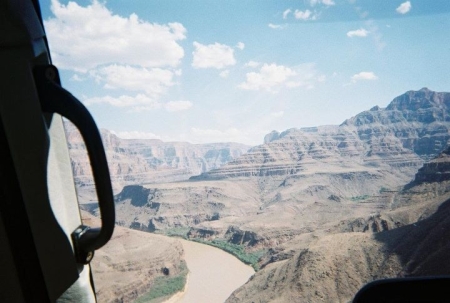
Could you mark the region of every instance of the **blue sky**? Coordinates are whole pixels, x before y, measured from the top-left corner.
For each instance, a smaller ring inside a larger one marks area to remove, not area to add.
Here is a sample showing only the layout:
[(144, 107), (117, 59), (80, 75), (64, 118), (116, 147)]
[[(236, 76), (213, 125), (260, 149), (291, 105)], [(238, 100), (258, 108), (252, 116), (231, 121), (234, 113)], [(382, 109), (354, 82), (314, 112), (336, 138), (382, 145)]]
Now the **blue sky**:
[(450, 91), (450, 1), (444, 0), (305, 0), (287, 1), (275, 0), (183, 1), (165, 0), (53, 1), (45, 0), (41, 4), (54, 64), (59, 67), (64, 86), (87, 105), (100, 127), (111, 130), (123, 138), (157, 138), (167, 141), (184, 141), (199, 143), (231, 141), (254, 145), (262, 143), (264, 135), (273, 130), (341, 123), (347, 118), (376, 105), (384, 107), (395, 97), (409, 90), (425, 87), (438, 91)]

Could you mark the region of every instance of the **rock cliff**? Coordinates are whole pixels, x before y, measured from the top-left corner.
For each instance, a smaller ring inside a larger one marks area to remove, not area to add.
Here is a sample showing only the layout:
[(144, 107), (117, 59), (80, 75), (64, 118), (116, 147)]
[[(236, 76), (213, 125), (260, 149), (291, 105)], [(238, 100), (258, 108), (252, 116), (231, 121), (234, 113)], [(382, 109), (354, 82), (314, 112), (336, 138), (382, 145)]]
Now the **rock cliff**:
[[(125, 185), (186, 180), (191, 176), (200, 174), (219, 167), (246, 152), (250, 148), (244, 144), (230, 143), (193, 144), (185, 142), (164, 142), (159, 140), (122, 139), (102, 128), (101, 133), (107, 157), (114, 189), (118, 191)], [(92, 187), (92, 174), (84, 143), (77, 129), (70, 124), (66, 122), (66, 134), (76, 183), (80, 187)]]
[(418, 185), (424, 183), (429, 183), (445, 181), (450, 180), (450, 150), (446, 148), (446, 150), (442, 152), (439, 156), (424, 164), (422, 168), (420, 168), (416, 174), (413, 182), (406, 187), (410, 187), (414, 185)]
[(349, 127), (356, 131), (360, 139), (366, 142), (370, 142), (374, 138), (389, 134), (399, 140), (402, 147), (411, 150), (424, 159), (428, 160), (439, 154), (448, 144), (449, 137), (450, 109), (450, 93), (442, 92), (435, 92), (423, 87), (420, 91), (409, 91), (404, 94), (397, 97), (384, 109), (372, 110), (361, 113), (352, 118), (345, 121), (340, 127)]

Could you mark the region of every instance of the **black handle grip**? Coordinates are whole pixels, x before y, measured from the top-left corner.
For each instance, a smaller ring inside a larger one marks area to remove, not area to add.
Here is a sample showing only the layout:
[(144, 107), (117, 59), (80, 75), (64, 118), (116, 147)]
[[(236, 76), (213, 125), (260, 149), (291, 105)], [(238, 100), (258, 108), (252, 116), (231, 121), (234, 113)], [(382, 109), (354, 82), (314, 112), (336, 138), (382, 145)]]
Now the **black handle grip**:
[[(111, 237), (115, 226), (115, 209), (114, 200), (110, 176), (106, 157), (100, 133), (91, 115), (84, 105), (65, 89), (61, 87), (57, 68), (51, 64), (47, 66), (39, 66), (34, 69), (34, 74), (40, 101), (43, 112), (53, 113), (57, 113), (71, 121), (77, 127), (81, 134), (86, 146), (92, 169), (95, 183), (102, 224), (101, 228), (85, 228), (82, 233), (79, 233), (75, 245), (83, 259), (91, 259), (93, 251), (101, 247), (107, 243)], [(83, 260), (84, 263), (91, 260)]]

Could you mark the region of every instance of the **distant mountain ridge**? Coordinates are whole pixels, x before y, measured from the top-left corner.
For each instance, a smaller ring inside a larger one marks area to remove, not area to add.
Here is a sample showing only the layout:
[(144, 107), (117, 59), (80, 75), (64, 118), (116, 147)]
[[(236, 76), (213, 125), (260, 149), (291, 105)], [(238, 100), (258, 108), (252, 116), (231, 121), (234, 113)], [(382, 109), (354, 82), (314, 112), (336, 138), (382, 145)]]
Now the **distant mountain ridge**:
[(409, 91), (402, 95), (397, 97), (384, 109), (376, 106), (353, 117), (344, 121), (341, 125), (322, 126), (296, 129), (290, 129), (280, 133), (274, 131), (266, 135), (264, 139), (265, 144), (254, 147), (245, 155), (228, 163), (220, 168), (204, 173), (195, 179), (201, 179), (277, 175), (291, 175), (308, 171), (309, 167), (317, 161), (326, 163), (332, 166), (337, 163), (341, 168), (347, 161), (349, 166), (358, 166), (363, 167), (385, 165), (398, 167), (414, 165), (418, 169), (423, 162), (439, 154), (448, 145), (450, 125), (450, 93), (444, 92), (435, 92), (423, 87), (420, 91)]
[[(104, 128), (100, 130), (107, 157), (113, 185), (116, 190), (120, 190), (123, 186), (131, 184), (141, 184), (159, 182), (169, 182), (189, 179), (191, 175), (197, 175), (219, 167), (227, 162), (244, 154), (250, 147), (243, 144), (235, 143), (192, 144), (185, 142), (166, 142), (156, 139), (122, 139)], [(66, 123), (66, 132), (75, 180), (79, 186), (92, 186), (92, 174), (84, 143), (79, 133), (73, 125)]]

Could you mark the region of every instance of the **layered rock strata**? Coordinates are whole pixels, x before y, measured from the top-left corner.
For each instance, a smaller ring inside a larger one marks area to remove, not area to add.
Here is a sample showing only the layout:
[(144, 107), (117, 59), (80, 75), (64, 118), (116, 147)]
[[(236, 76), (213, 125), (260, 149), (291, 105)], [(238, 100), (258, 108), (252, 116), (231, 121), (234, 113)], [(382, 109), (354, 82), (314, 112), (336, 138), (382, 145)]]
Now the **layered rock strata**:
[[(192, 144), (185, 142), (164, 142), (160, 140), (122, 139), (102, 128), (101, 133), (108, 161), (111, 176), (114, 189), (118, 191), (125, 185), (186, 180), (191, 176), (200, 174), (219, 167), (246, 152), (249, 147), (243, 144), (233, 143)], [(89, 187), (93, 185), (91, 168), (84, 143), (80, 134), (71, 124), (66, 123), (66, 132), (75, 180), (79, 187)]]
[(411, 177), (414, 171), (420, 167), (424, 160), (429, 160), (441, 152), (447, 145), (450, 135), (450, 93), (436, 92), (424, 88), (418, 91), (410, 91), (396, 98), (385, 108), (375, 107), (345, 121), (340, 126), (326, 126), (296, 129), (290, 129), (281, 133), (273, 132), (267, 135), (264, 139), (265, 144), (252, 148), (247, 154), (234, 160), (218, 169), (204, 173), (195, 179), (208, 179), (238, 177), (289, 175), (323, 172), (328, 172), (335, 167), (358, 170), (385, 165), (394, 168), (404, 168)]

